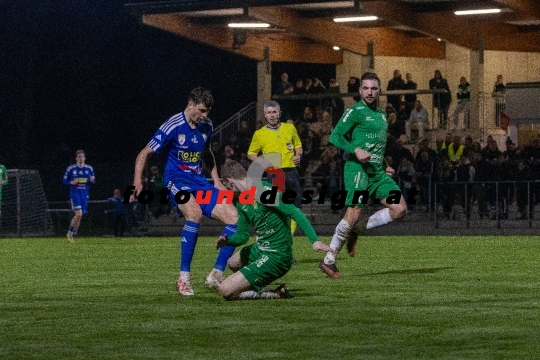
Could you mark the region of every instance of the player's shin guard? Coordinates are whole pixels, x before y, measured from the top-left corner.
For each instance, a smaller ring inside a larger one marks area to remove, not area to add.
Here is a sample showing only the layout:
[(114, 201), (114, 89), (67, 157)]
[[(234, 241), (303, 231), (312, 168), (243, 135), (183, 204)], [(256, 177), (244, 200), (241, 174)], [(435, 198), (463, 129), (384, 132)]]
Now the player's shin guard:
[(192, 259), (194, 254), (195, 246), (197, 241), (200, 224), (196, 222), (190, 221), (186, 221), (180, 236), (181, 238), (181, 245), (180, 272), (190, 272), (190, 267)]
[(324, 259), (324, 263), (330, 265), (335, 263), (337, 255), (343, 246), (346, 241), (348, 235), (351, 230), (351, 226), (344, 220), (342, 219), (336, 227), (335, 232), (332, 238), (331, 242), (329, 246), (336, 252), (334, 253), (328, 252)]
[[(228, 245), (221, 248), (219, 252), (214, 265), (214, 269), (221, 271), (224, 271), (226, 267), (228, 259), (233, 255), (235, 248), (236, 247)], [(227, 235), (227, 237), (231, 237), (235, 233), (237, 229), (237, 224), (227, 224), (223, 230), (222, 235)]]
[(381, 226), (385, 225), (393, 221), (392, 217), (390, 215), (390, 209), (386, 208), (379, 210), (369, 217), (366, 227), (366, 229), (370, 229)]

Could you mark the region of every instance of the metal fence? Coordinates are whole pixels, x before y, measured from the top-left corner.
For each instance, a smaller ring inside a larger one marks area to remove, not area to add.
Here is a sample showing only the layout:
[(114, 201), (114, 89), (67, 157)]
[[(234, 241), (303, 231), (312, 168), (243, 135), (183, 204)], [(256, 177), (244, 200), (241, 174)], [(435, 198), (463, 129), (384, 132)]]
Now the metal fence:
[(257, 114), (256, 113), (256, 103), (252, 102), (243, 108), (238, 112), (234, 115), (218, 126), (215, 127), (214, 132), (212, 138), (213, 141), (217, 141), (220, 145), (229, 140), (231, 136), (235, 134), (239, 131), (241, 122), (243, 121), (247, 121), (249, 126), (254, 128), (256, 123)]
[[(433, 182), (429, 181), (427, 185), (427, 200), (421, 201), (419, 185), (412, 188), (407, 199), (408, 203), (408, 214), (399, 224), (404, 227), (401, 234), (398, 230), (398, 235), (405, 235), (416, 229), (431, 230), (446, 230), (457, 235), (466, 230), (475, 230), (496, 233), (500, 230), (511, 230), (519, 233), (520, 229), (540, 229), (540, 222), (534, 208), (539, 199), (537, 194), (540, 189), (540, 182), (536, 181), (443, 182)], [(331, 235), (345, 210), (343, 193), (339, 194), (337, 190), (344, 190), (342, 178), (333, 179), (331, 186), (326, 188), (323, 194), (304, 179), (304, 191), (312, 190), (312, 200), (301, 208), (320, 235)], [(144, 236), (148, 232), (176, 236), (182, 225), (174, 210), (170, 209), (158, 218), (155, 213), (155, 204), (141, 205), (136, 202), (125, 206), (127, 227), (124, 236)], [(113, 232), (112, 204), (102, 200), (94, 200), (89, 203), (89, 212), (82, 220), (79, 236), (112, 236)], [(52, 217), (56, 235), (65, 235), (72, 215), (68, 201), (49, 203), (49, 212)], [(365, 205), (363, 216), (368, 216), (379, 210), (382, 206), (379, 202), (371, 200)], [(215, 231), (220, 231), (222, 223), (205, 220), (204, 227), (215, 226)], [(155, 231), (161, 227), (164, 231)], [(400, 186), (399, 178), (395, 180)], [(313, 176), (311, 180), (317, 182)]]
[[(407, 202), (410, 217), (410, 221), (426, 223), (436, 229), (451, 223), (460, 223), (466, 229), (474, 227), (487, 227), (492, 228), (494, 223), (497, 229), (508, 227), (525, 227), (532, 228), (535, 217), (535, 205), (540, 202), (540, 181), (498, 181), (476, 182), (433, 182), (429, 180), (421, 185), (417, 184), (410, 189), (406, 189), (398, 177), (393, 178), (400, 187)], [(340, 178), (332, 189), (325, 189), (327, 207), (332, 204), (331, 194), (343, 189), (343, 182)], [(381, 207), (371, 200), (365, 207), (368, 215)], [(338, 204), (341, 199), (336, 198), (334, 203)], [(315, 201), (310, 204), (319, 205)], [(312, 177), (312, 181), (318, 178)]]

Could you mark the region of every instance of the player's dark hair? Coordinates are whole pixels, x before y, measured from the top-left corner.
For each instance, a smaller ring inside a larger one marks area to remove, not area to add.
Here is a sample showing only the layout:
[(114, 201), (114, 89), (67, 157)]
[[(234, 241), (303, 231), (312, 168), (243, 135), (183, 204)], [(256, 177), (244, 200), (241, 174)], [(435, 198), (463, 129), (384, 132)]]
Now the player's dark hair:
[(210, 108), (214, 105), (213, 97), (210, 90), (199, 86), (192, 90), (189, 96), (188, 100), (194, 103), (195, 104), (203, 104), (206, 108)]
[(76, 156), (80, 154), (84, 154), (85, 156), (85, 151), (83, 150), (77, 150), (75, 154), (76, 154)]
[(226, 179), (230, 178), (232, 179), (239, 180), (247, 177), (247, 172), (245, 168), (238, 162), (234, 160), (229, 160), (225, 162), (225, 163), (221, 168), (221, 175), (222, 179)]
[(362, 75), (360, 80), (361, 82), (364, 80), (375, 80), (379, 83), (379, 87), (381, 82), (376, 73), (371, 72), (367, 72)]

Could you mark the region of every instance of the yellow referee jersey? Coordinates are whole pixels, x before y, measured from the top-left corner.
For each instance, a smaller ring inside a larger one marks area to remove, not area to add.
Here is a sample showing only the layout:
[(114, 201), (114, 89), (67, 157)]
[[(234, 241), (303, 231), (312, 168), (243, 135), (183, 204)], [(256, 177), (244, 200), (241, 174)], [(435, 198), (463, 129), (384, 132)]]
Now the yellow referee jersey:
[(261, 152), (264, 154), (273, 152), (282, 154), (282, 164), (281, 168), (294, 168), (295, 166), (292, 159), (295, 154), (295, 149), (302, 147), (301, 141), (293, 124), (285, 123), (281, 123), (278, 129), (272, 129), (265, 126), (255, 132), (253, 136), (252, 141), (248, 150), (247, 155), (257, 155)]

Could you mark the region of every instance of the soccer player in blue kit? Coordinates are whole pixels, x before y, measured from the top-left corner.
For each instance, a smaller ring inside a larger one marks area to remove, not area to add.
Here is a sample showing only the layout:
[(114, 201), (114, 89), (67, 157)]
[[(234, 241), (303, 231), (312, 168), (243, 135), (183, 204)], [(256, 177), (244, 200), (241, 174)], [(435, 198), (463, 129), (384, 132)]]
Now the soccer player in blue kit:
[(66, 185), (70, 185), (70, 196), (71, 204), (74, 215), (70, 223), (67, 235), (67, 240), (72, 243), (74, 243), (74, 239), (77, 235), (77, 232), (81, 222), (82, 216), (88, 212), (89, 185), (95, 183), (94, 169), (85, 163), (86, 159), (84, 150), (78, 150), (76, 153), (76, 164), (71, 165), (67, 168), (63, 178), (63, 183)]
[[(220, 220), (226, 224), (222, 234), (230, 237), (236, 232), (238, 215), (234, 204), (217, 203), (219, 190), (226, 190), (219, 177), (214, 157), (209, 146), (213, 130), (212, 122), (207, 116), (213, 104), (213, 98), (210, 91), (201, 87), (197, 87), (190, 93), (187, 106), (184, 111), (171, 117), (162, 124), (145, 148), (139, 153), (136, 160), (134, 178), (134, 197), (143, 190), (142, 178), (143, 170), (149, 156), (154, 153), (158, 153), (164, 148), (168, 148), (168, 157), (163, 178), (165, 186), (170, 190), (169, 198), (175, 208), (184, 216), (186, 220), (180, 236), (181, 241), (180, 274), (177, 284), (178, 292), (183, 295), (194, 295), (191, 280), (190, 266), (192, 260), (200, 226), (202, 215)], [(228, 260), (235, 250), (235, 246), (225, 246), (220, 249), (213, 269), (206, 278), (205, 284), (211, 288), (217, 288), (223, 280), (223, 274)], [(214, 184), (209, 183), (203, 173), (203, 157), (211, 158), (213, 162), (211, 172), (211, 176)], [(195, 195), (200, 190), (205, 191), (205, 197), (211, 189), (212, 195), (209, 204), (198, 204), (195, 199)], [(185, 196), (175, 200), (175, 194), (186, 191), (191, 194), (188, 201), (184, 203)], [(181, 200), (179, 204), (176, 200)]]

